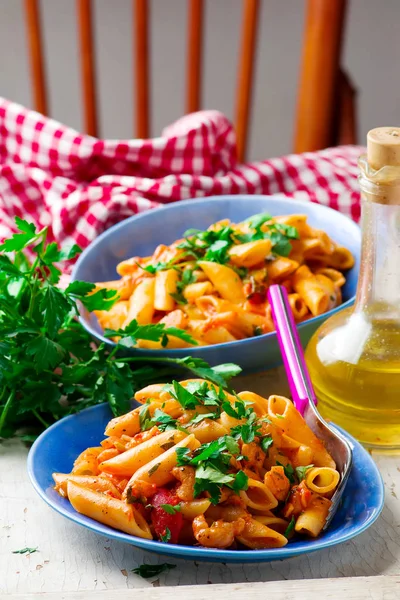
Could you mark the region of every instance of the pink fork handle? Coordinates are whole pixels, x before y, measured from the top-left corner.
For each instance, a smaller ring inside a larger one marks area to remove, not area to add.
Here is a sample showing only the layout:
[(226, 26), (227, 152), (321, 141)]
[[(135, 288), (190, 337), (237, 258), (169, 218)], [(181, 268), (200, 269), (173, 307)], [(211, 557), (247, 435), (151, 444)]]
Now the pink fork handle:
[(288, 296), (285, 288), (278, 285), (271, 285), (267, 294), (271, 309), (272, 317), (275, 325), (277, 337), (294, 403), (297, 410), (303, 415), (310, 400), (316, 405), (317, 402), (305, 361), (304, 354), (298, 334), (292, 311), (288, 300)]

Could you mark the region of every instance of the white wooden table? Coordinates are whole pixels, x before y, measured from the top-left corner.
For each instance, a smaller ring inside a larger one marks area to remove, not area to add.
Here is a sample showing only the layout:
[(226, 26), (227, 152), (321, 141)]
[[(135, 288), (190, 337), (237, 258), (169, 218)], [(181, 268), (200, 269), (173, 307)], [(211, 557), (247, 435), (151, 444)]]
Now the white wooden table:
[[(347, 600), (400, 600), (400, 461), (397, 455), (373, 454), (385, 482), (386, 494), (385, 508), (378, 521), (367, 531), (356, 538), (339, 546), (296, 558), (262, 564), (235, 565), (175, 560), (142, 551), (129, 545), (116, 542), (95, 534), (65, 519), (53, 511), (39, 498), (29, 482), (26, 470), (27, 449), (16, 440), (0, 443), (0, 596), (9, 598), (42, 597), (51, 599), (94, 600), (135, 598), (140, 587), (140, 600), (199, 600), (208, 597), (215, 599), (229, 598), (233, 600), (252, 597), (256, 600), (314, 600), (343, 598)], [(263, 394), (287, 392), (285, 376), (280, 369), (262, 375), (243, 377), (234, 385), (238, 389), (249, 389)], [(156, 564), (166, 562), (176, 563), (176, 568), (152, 581), (144, 580), (131, 570), (143, 563)], [(13, 550), (38, 546), (38, 551), (29, 555), (13, 554)]]

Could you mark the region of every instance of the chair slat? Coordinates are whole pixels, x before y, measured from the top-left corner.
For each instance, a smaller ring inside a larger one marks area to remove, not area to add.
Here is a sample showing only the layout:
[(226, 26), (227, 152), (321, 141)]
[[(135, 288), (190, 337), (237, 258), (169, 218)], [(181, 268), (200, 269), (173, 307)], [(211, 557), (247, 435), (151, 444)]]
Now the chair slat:
[(32, 84), (34, 106), (35, 110), (43, 114), (47, 115), (48, 109), (46, 82), (43, 53), (40, 12), (38, 0), (25, 0), (25, 15), (27, 30), (27, 34)]
[(140, 138), (149, 138), (149, 50), (148, 36), (149, 22), (149, 8), (147, 0), (133, 0), (134, 4), (135, 54), (136, 76), (136, 135)]
[(190, 0), (189, 10), (188, 31), (188, 51), (187, 74), (187, 92), (186, 109), (188, 113), (200, 110), (201, 100), (202, 64), (202, 49), (203, 27), (203, 12), (204, 4), (203, 0)]
[(296, 122), (296, 129), (294, 147), (294, 152), (312, 151), (327, 147), (334, 143), (334, 133), (333, 128), (335, 108), (335, 90), (337, 92), (341, 44), (345, 18), (346, 0), (308, 0), (300, 77)]
[(356, 102), (357, 92), (348, 76), (345, 72), (341, 71), (340, 73), (339, 90), (339, 117), (337, 142), (339, 145), (356, 144), (357, 142)]
[(81, 52), (80, 58), (83, 101), (85, 129), (88, 134), (94, 136), (98, 135), (97, 103), (96, 96), (95, 63), (94, 50), (93, 27), (92, 0), (77, 0), (78, 27)]
[(249, 125), (249, 119), (252, 96), (253, 78), (256, 49), (258, 17), (259, 13), (259, 0), (243, 0), (243, 21), (242, 30), (241, 53), (238, 75), (236, 103), (236, 125), (238, 156), (239, 161), (243, 162), (245, 158), (247, 145)]

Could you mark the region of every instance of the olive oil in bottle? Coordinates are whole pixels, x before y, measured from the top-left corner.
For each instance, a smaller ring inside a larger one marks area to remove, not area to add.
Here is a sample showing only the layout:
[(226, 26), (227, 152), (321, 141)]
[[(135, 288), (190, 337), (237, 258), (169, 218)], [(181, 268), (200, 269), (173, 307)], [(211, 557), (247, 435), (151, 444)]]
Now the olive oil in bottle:
[(355, 306), (331, 317), (315, 333), (306, 350), (306, 359), (319, 404), (318, 408), (323, 416), (341, 426), (367, 446), (391, 449), (400, 448), (400, 128), (385, 127), (370, 131), (367, 140), (367, 155), (360, 158), (359, 163), (361, 173), (359, 179), (362, 195), (362, 227), (363, 239), (360, 272)]

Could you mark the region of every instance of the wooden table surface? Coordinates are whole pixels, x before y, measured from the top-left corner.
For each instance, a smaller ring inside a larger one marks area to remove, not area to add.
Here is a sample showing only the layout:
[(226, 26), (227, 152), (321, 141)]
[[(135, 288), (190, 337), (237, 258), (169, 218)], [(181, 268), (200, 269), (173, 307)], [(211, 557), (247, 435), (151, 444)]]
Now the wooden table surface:
[[(234, 600), (254, 596), (254, 600), (312, 600), (344, 598), (348, 600), (400, 600), (400, 462), (397, 455), (373, 454), (384, 480), (386, 491), (385, 507), (378, 521), (360, 536), (339, 546), (312, 553), (307, 556), (261, 564), (229, 564), (183, 561), (158, 556), (95, 534), (67, 520), (48, 507), (38, 496), (29, 482), (26, 470), (27, 447), (15, 440), (0, 443), (0, 594), (10, 598), (41, 597), (55, 599), (85, 600), (115, 598), (118, 590), (118, 600), (135, 597), (132, 588), (141, 588), (140, 600), (186, 599), (198, 600), (210, 595), (215, 599), (230, 597)], [(280, 368), (261, 375), (237, 378), (236, 389), (248, 389), (264, 394), (288, 392), (285, 376)], [(151, 581), (145, 580), (131, 571), (142, 563), (156, 564), (167, 561), (178, 565), (175, 569)], [(13, 554), (13, 550), (38, 546), (38, 551), (29, 555)], [(172, 591), (171, 586), (197, 586), (193, 587), (178, 587)]]

